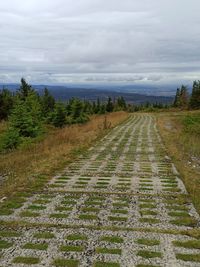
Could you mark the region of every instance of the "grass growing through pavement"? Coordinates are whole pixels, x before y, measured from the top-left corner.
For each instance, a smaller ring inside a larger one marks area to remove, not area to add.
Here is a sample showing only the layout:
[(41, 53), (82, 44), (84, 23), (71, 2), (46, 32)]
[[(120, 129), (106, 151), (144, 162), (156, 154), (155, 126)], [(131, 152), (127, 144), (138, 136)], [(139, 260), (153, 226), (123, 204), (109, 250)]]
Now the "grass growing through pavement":
[(53, 263), (54, 266), (59, 267), (78, 267), (79, 263), (79, 262), (78, 260), (68, 259), (55, 259)]
[(23, 249), (27, 249), (42, 250), (47, 250), (48, 246), (48, 244), (44, 243), (36, 243), (38, 244), (34, 243), (28, 243), (24, 245), (23, 248)]
[(34, 264), (38, 264), (40, 261), (40, 259), (35, 257), (16, 257), (15, 259), (14, 257), (13, 263), (23, 264), (27, 264), (29, 265)]
[(199, 262), (200, 262), (200, 254), (186, 254), (178, 253), (177, 255), (176, 253), (176, 258), (180, 260), (186, 261)]
[(52, 233), (48, 232), (43, 232), (39, 233), (35, 233), (33, 237), (36, 238), (41, 239), (39, 238), (44, 239), (50, 239), (55, 237), (56, 236)]
[(101, 262), (99, 261), (95, 263), (94, 266), (95, 267), (120, 267), (120, 264), (119, 263), (111, 262)]
[(200, 240), (190, 240), (186, 241), (173, 241), (173, 244), (178, 247), (181, 247), (191, 249), (200, 249)]
[(100, 241), (104, 241), (112, 243), (123, 243), (123, 238), (116, 236), (102, 236), (100, 239)]
[(142, 257), (144, 258), (148, 258), (146, 259), (151, 258), (156, 258), (156, 257), (160, 258), (162, 257), (162, 253), (160, 252), (151, 251), (145, 250), (141, 250), (137, 252), (137, 255)]
[(14, 244), (7, 242), (9, 241), (4, 240), (0, 240), (0, 252), (2, 249), (6, 249), (12, 246)]

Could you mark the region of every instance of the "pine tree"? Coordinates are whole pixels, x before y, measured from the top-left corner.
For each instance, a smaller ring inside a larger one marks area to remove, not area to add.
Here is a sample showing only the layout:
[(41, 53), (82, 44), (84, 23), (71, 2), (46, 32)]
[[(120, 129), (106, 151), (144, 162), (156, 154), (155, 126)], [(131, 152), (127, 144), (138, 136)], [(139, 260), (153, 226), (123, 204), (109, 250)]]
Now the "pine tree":
[(6, 120), (8, 117), (10, 113), (12, 108), (13, 108), (14, 101), (14, 97), (10, 91), (6, 89), (2, 89), (2, 91), (0, 91), (0, 120)]
[(193, 86), (192, 93), (190, 99), (190, 104), (189, 102), (190, 108), (195, 109), (199, 109), (200, 107), (200, 81), (194, 81)]
[(114, 108), (114, 107), (111, 97), (109, 97), (107, 102), (106, 109), (107, 112), (113, 112)]
[(54, 110), (49, 116), (49, 117), (48, 121), (54, 125), (55, 127), (59, 127), (62, 128), (66, 123), (66, 113), (65, 106), (61, 103), (56, 103), (55, 106)]
[(44, 95), (41, 97), (42, 111), (44, 117), (47, 117), (49, 113), (53, 111), (55, 105), (55, 101), (54, 97), (50, 94), (48, 89), (46, 87), (44, 90)]
[(176, 107), (180, 107), (180, 90), (178, 87), (177, 89), (174, 101), (173, 106)]
[(180, 94), (180, 107), (184, 108), (188, 107), (188, 103), (189, 99), (188, 91), (186, 86), (182, 85), (181, 87)]
[(21, 84), (19, 90), (17, 91), (17, 95), (21, 100), (25, 100), (28, 97), (29, 93), (34, 92), (34, 89), (32, 89), (31, 85), (28, 84), (24, 78), (21, 78)]

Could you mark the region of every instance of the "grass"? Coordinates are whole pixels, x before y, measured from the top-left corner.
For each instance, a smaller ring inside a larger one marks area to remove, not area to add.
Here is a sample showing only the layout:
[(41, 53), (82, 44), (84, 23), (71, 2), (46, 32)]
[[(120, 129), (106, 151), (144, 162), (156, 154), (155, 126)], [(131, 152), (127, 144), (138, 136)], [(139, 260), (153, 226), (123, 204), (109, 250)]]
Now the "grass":
[(79, 219), (84, 220), (97, 220), (98, 218), (98, 216), (97, 215), (89, 214), (80, 214), (79, 217)]
[(120, 267), (120, 264), (119, 263), (111, 262), (101, 262), (99, 261), (95, 263), (94, 266), (95, 267)]
[(160, 241), (158, 240), (153, 239), (149, 239), (141, 238), (142, 239), (138, 239), (136, 242), (141, 245), (149, 246), (153, 246), (161, 244), (160, 243)]
[(9, 241), (4, 240), (0, 240), (0, 252), (2, 249), (6, 249), (12, 246), (14, 244), (7, 242)]
[(21, 235), (21, 233), (19, 232), (11, 231), (7, 230), (7, 232), (5, 229), (4, 231), (0, 231), (0, 237), (20, 237)]
[(30, 207), (29, 205), (27, 209), (34, 210), (42, 210), (46, 209), (46, 206), (38, 205), (30, 205)]
[(186, 241), (173, 241), (174, 246), (186, 248), (191, 249), (200, 249), (200, 240), (188, 240)]
[(51, 239), (55, 237), (55, 235), (53, 233), (49, 232), (43, 232), (39, 233), (35, 233), (33, 236), (34, 238), (43, 239)]
[(107, 248), (97, 247), (96, 249), (96, 253), (107, 254), (114, 254), (121, 255), (122, 254), (122, 250), (117, 248)]
[(176, 253), (176, 258), (180, 260), (187, 261), (196, 262), (200, 262), (200, 254), (186, 254), (178, 253), (177, 255)]
[(55, 259), (53, 263), (54, 266), (59, 267), (78, 267), (79, 263), (79, 262), (78, 260), (68, 259)]
[(173, 220), (171, 220), (170, 223), (180, 226), (188, 226), (193, 227), (197, 226), (197, 221), (194, 219), (190, 217), (183, 217)]
[[(169, 154), (172, 158), (176, 165), (180, 173), (186, 187), (186, 188), (190, 195), (194, 204), (200, 214), (200, 197), (199, 199), (200, 191), (200, 185), (199, 180), (200, 178), (199, 169), (190, 166), (195, 165), (197, 162), (192, 158), (195, 157), (200, 158), (200, 121), (199, 119), (200, 115), (199, 111), (191, 111), (193, 112), (186, 111), (180, 112), (158, 114), (157, 117), (159, 130), (167, 148)], [(191, 162), (191, 164), (188, 163)]]
[[(42, 140), (33, 143), (26, 147), (20, 148), (0, 155), (0, 166), (1, 172), (7, 174), (8, 178), (0, 188), (0, 198), (6, 195), (10, 199), (18, 193), (25, 192), (34, 192), (43, 187), (49, 179), (61, 169), (76, 158), (88, 148), (96, 140), (100, 138), (109, 131), (103, 128), (104, 119), (104, 115), (101, 116), (92, 116), (91, 120), (87, 123), (82, 125), (73, 125), (60, 129), (56, 129), (50, 126), (48, 126), (45, 136)], [(128, 114), (124, 112), (116, 112), (107, 115), (107, 119), (111, 124), (111, 128), (120, 123), (128, 117)], [(40, 179), (42, 175), (44, 179)]]
[(34, 264), (38, 264), (40, 261), (40, 259), (35, 257), (23, 257), (19, 256), (19, 257), (14, 258), (13, 263), (21, 264), (25, 264), (29, 265)]
[(44, 243), (36, 243), (38, 244), (34, 243), (28, 243), (24, 245), (23, 248), (23, 249), (27, 249), (40, 250), (47, 250), (48, 246), (48, 244)]
[(111, 221), (126, 222), (128, 219), (127, 217), (120, 217), (112, 216), (108, 216), (108, 219)]
[(118, 214), (128, 214), (128, 210), (118, 209), (113, 209), (112, 208), (111, 213)]
[(156, 257), (160, 258), (162, 257), (162, 253), (160, 252), (151, 251), (145, 250), (141, 250), (137, 252), (137, 255), (147, 259), (152, 258), (156, 258)]
[(82, 246), (78, 246), (68, 245), (64, 245), (60, 247), (60, 251), (67, 252), (83, 252), (84, 251), (84, 247)]
[(123, 238), (116, 236), (102, 236), (100, 239), (100, 241), (103, 241), (113, 243), (123, 243)]
[(39, 213), (31, 212), (27, 210), (28, 211), (24, 211), (20, 213), (20, 216), (23, 217), (38, 217), (41, 215)]

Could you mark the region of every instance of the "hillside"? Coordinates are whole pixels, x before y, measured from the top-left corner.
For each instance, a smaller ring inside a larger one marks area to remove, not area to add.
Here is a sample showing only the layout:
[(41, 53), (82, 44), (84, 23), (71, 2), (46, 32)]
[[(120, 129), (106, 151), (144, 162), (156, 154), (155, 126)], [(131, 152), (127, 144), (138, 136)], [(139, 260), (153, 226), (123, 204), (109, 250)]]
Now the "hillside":
[[(170, 104), (173, 100), (173, 96), (153, 95), (149, 95), (147, 88), (143, 87), (137, 90), (133, 86), (132, 91), (130, 86), (126, 87), (113, 86), (109, 87), (99, 87), (95, 88), (75, 87), (58, 86), (40, 85), (33, 85), (33, 89), (34, 88), (41, 94), (45, 87), (49, 90), (52, 95), (58, 100), (62, 101), (66, 101), (73, 97), (77, 97), (81, 99), (85, 99), (87, 100), (94, 101), (98, 98), (103, 101), (107, 100), (108, 97), (116, 98), (122, 95), (128, 103), (141, 104), (148, 102), (151, 103), (157, 103)], [(13, 91), (17, 90), (20, 86), (17, 84), (7, 84), (5, 87)], [(136, 91), (141, 91), (147, 93), (136, 93)], [(5, 85), (0, 84), (0, 89)]]

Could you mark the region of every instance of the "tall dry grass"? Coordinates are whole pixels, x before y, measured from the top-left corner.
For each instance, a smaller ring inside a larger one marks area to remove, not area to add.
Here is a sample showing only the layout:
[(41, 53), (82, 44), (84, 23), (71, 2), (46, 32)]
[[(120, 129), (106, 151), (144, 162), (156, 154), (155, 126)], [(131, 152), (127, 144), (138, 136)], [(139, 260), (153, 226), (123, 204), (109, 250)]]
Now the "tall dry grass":
[[(200, 150), (200, 138), (197, 138), (196, 135), (190, 134), (190, 137), (185, 131), (183, 122), (185, 117), (189, 114), (200, 114), (199, 112), (181, 112), (173, 113), (158, 114), (157, 118), (159, 130), (169, 154), (172, 158), (176, 165), (180, 173), (187, 190), (189, 193), (199, 213), (200, 213), (200, 169), (195, 162), (191, 164), (193, 155), (193, 151), (196, 154), (200, 154), (200, 151), (197, 153), (198, 148)], [(194, 164), (197, 167), (193, 167)], [(195, 146), (195, 150), (193, 149)]]
[[(76, 149), (86, 149), (96, 140), (102, 136), (109, 130), (105, 126), (105, 115), (100, 115), (98, 116), (92, 116), (91, 120), (87, 123), (82, 125), (74, 125), (59, 129), (52, 128), (48, 132), (47, 136), (42, 140), (30, 145), (25, 148), (18, 149), (9, 153), (0, 155), (0, 173), (8, 174), (8, 180), (1, 186), (0, 193), (0, 197), (8, 195), (12, 195), (13, 192), (18, 191), (25, 191), (33, 185), (37, 176), (44, 176), (50, 179), (53, 174), (64, 167), (68, 163), (78, 156), (78, 153), (71, 153)], [(124, 112), (117, 112), (106, 115), (107, 119), (107, 124), (111, 128), (128, 118), (128, 114)]]

